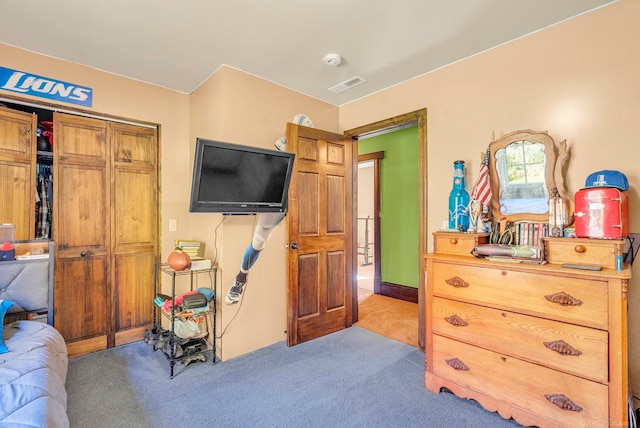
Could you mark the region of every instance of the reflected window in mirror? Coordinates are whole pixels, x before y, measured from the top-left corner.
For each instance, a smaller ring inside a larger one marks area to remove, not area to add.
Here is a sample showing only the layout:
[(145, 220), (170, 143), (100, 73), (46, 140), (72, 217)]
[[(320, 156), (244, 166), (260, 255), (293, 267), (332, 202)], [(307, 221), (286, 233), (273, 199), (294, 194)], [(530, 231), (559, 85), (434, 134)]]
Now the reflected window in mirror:
[(543, 214), (549, 212), (549, 194), (545, 178), (546, 157), (544, 144), (525, 141), (517, 141), (496, 152), (496, 167), (500, 176), (507, 180), (501, 180), (499, 196), (500, 206), (500, 212), (505, 215), (522, 213)]

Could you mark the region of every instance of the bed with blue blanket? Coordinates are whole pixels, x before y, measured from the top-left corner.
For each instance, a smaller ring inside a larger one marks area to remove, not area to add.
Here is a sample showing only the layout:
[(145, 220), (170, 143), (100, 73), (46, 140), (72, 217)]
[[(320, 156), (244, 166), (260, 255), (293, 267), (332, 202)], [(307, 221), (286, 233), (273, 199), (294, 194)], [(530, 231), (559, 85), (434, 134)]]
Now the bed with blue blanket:
[(68, 363), (68, 356), (65, 342), (61, 334), (53, 327), (52, 282), (53, 262), (51, 258), (0, 262), (0, 320), (3, 326), (0, 338), (0, 427), (70, 427), (66, 411), (67, 405), (67, 395), (65, 387)]

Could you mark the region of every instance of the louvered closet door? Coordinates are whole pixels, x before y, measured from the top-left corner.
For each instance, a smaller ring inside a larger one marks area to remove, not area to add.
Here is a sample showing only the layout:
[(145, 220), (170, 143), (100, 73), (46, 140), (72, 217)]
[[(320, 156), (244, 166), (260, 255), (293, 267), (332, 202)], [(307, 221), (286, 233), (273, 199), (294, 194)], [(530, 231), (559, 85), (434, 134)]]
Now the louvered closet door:
[(113, 274), (111, 284), (113, 306), (111, 324), (114, 328), (115, 346), (137, 340), (144, 336), (144, 329), (152, 323), (153, 288), (153, 264), (157, 250), (158, 224), (157, 149), (157, 136), (156, 129), (124, 124), (113, 124), (113, 181), (114, 189), (111, 202), (112, 258)]
[(36, 160), (36, 139), (37, 115), (26, 113), (0, 107), (0, 223), (10, 223), (15, 225), (15, 237), (19, 240), (26, 240), (33, 239), (35, 232), (35, 173), (34, 168)]
[(105, 121), (54, 113), (54, 232), (53, 237), (56, 246), (54, 303), (55, 307), (55, 325), (67, 342), (70, 355), (106, 348), (108, 327), (107, 322), (110, 311), (109, 288), (110, 271), (107, 267), (110, 259), (109, 245), (110, 241), (109, 191), (111, 179), (108, 164), (109, 149), (108, 132), (109, 123)]

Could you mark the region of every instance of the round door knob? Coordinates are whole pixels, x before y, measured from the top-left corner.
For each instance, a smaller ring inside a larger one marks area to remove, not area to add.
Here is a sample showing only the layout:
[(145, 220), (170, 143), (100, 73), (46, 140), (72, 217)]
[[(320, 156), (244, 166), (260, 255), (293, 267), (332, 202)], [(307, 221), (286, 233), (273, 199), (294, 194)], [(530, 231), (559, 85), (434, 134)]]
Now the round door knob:
[(299, 245), (297, 242), (292, 242), (290, 245), (293, 250), (298, 249)]

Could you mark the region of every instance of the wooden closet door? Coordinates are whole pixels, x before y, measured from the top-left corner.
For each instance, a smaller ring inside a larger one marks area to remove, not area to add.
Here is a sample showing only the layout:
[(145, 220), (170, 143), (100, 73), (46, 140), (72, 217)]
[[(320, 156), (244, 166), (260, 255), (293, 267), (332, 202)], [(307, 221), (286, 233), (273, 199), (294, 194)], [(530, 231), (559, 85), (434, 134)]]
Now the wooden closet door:
[(112, 128), (113, 166), (113, 191), (111, 197), (112, 262), (111, 299), (113, 303), (111, 315), (111, 324), (114, 328), (115, 346), (141, 339), (144, 335), (144, 330), (152, 324), (153, 306), (153, 266), (157, 252), (158, 230), (157, 139), (156, 129), (138, 126), (114, 123)]
[(35, 232), (35, 188), (36, 138), (37, 118), (36, 114), (31, 114), (0, 107), (0, 196), (0, 223), (10, 223), (15, 225), (15, 239), (20, 240), (28, 240), (33, 239)]
[(105, 121), (54, 113), (54, 205), (53, 238), (56, 246), (54, 300), (55, 326), (62, 334), (67, 342), (70, 355), (107, 348), (108, 316), (110, 312), (109, 291), (110, 272), (107, 267), (110, 257), (109, 242), (110, 211), (108, 206), (111, 177), (108, 165), (109, 148), (108, 133), (109, 123)]

